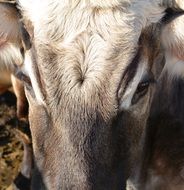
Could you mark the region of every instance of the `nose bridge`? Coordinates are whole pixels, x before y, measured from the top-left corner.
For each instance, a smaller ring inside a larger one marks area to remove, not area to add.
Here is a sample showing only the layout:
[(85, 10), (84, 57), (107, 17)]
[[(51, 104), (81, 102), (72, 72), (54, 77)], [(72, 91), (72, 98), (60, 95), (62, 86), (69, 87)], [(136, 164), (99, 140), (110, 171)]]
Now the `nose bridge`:
[[(37, 161), (44, 183), (48, 189), (79, 189), (83, 190), (98, 189), (110, 190), (111, 183), (108, 182), (112, 176), (111, 171), (114, 153), (112, 143), (112, 133), (110, 121), (115, 109), (111, 105), (107, 108), (107, 104), (102, 105), (104, 100), (99, 96), (93, 97), (89, 96), (84, 98), (85, 93), (81, 95), (78, 90), (75, 94), (71, 93), (66, 97), (62, 96), (61, 102), (53, 112), (55, 108), (50, 107), (43, 113), (44, 117), (49, 118), (46, 123), (45, 120), (40, 123), (40, 127), (34, 127), (34, 142), (39, 149), (36, 149)], [(45, 132), (43, 137), (40, 140), (41, 132)], [(108, 111), (108, 114), (102, 113)], [(104, 117), (104, 115), (108, 115), (108, 117)], [(114, 179), (110, 181), (114, 183)], [(49, 116), (47, 112), (51, 114)], [(39, 156), (43, 154), (43, 157)], [(41, 161), (39, 164), (39, 158)]]
[(73, 118), (73, 122), (68, 124), (67, 126), (62, 126), (65, 130), (62, 136), (60, 143), (63, 143), (60, 146), (61, 150), (55, 150), (60, 152), (57, 158), (57, 165), (56, 170), (58, 170), (59, 176), (55, 178), (56, 182), (62, 181), (63, 189), (67, 187), (69, 189), (79, 189), (83, 190), (98, 189), (99, 185), (103, 190), (103, 186), (105, 186), (104, 190), (109, 188), (106, 185), (106, 179), (112, 174), (108, 171), (112, 164), (111, 159), (112, 156), (110, 150), (109, 143), (110, 145), (110, 140), (105, 129), (108, 130), (107, 126), (105, 124), (102, 119), (95, 118), (99, 121), (97, 122), (96, 120), (84, 121), (81, 120), (76, 123), (75, 118)]

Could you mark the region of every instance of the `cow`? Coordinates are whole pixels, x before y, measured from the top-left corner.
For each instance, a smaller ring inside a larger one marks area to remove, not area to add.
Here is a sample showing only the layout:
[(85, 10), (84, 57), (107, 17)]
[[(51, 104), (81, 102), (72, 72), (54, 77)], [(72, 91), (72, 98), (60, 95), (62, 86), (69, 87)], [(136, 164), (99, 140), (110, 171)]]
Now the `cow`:
[[(17, 115), (19, 119), (27, 118), (28, 110), (28, 105), (27, 100), (25, 96), (24, 87), (22, 81), (19, 80), (14, 74), (16, 71), (15, 66), (20, 65), (23, 63), (23, 45), (21, 41), (21, 34), (18, 28), (16, 29), (18, 15), (14, 5), (7, 2), (3, 2), (5, 4), (0, 6), (1, 17), (0, 30), (0, 94), (1, 94), (6, 91), (12, 86), (15, 94), (17, 98)], [(12, 26), (9, 29), (8, 26)], [(6, 29), (6, 33), (5, 35), (5, 31)]]
[[(32, 137), (34, 160), (34, 169), (32, 173), (32, 183), (31, 188), (35, 190), (46, 189), (78, 189), (82, 190), (97, 189), (116, 189), (126, 189), (127, 180), (139, 162), (139, 158), (145, 133), (145, 128), (154, 89), (156, 72), (155, 63), (163, 60), (165, 53), (160, 42), (161, 28), (160, 24), (162, 19), (166, 22), (171, 19), (166, 17), (168, 11), (178, 15), (183, 14), (184, 4), (182, 0), (171, 1), (167, 0), (104, 0), (100, 1), (94, 0), (47, 0), (43, 1), (33, 0), (17, 0), (17, 10), (22, 17), (17, 25), (17, 29), (29, 32), (29, 38), (25, 37), (26, 32), (22, 32), (22, 42), (25, 46), (24, 63), (17, 70), (17, 75), (24, 83), (25, 90), (29, 105), (29, 119)], [(25, 44), (30, 41), (30, 48)]]

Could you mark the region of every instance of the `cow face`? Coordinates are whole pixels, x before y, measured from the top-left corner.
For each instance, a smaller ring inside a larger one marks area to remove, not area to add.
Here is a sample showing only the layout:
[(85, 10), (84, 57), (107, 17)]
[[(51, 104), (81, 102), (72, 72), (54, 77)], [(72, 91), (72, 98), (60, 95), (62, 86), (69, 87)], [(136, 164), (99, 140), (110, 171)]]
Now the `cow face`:
[[(33, 142), (35, 169), (33, 173), (32, 189), (125, 189), (126, 181), (130, 173), (132, 163), (136, 157), (139, 147), (140, 139), (143, 133), (154, 83), (154, 75), (152, 67), (155, 60), (159, 55), (158, 27), (149, 26), (153, 22), (157, 22), (163, 15), (164, 8), (151, 1), (106, 1), (55, 1), (47, 0), (43, 2), (39, 1), (30, 1), (19, 0), (19, 6), (23, 15), (25, 25), (31, 37), (32, 47), (25, 54), (25, 61), (19, 74), (25, 83), (26, 94), (30, 105), (29, 116)], [(150, 48), (150, 42), (154, 48)]]

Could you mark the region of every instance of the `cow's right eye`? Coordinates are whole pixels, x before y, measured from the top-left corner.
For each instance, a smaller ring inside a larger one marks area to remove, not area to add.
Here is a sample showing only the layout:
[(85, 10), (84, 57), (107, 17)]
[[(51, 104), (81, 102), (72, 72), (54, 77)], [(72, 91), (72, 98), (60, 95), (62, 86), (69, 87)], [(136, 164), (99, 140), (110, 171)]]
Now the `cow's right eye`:
[(138, 85), (136, 92), (133, 97), (132, 102), (132, 104), (134, 104), (138, 102), (138, 100), (146, 94), (148, 90), (150, 83), (149, 81), (145, 81), (147, 82), (143, 82)]
[(135, 93), (132, 100), (132, 104), (136, 104), (148, 91), (150, 84), (155, 83), (155, 81), (153, 76), (154, 75), (150, 73), (146, 73), (143, 78), (138, 85)]

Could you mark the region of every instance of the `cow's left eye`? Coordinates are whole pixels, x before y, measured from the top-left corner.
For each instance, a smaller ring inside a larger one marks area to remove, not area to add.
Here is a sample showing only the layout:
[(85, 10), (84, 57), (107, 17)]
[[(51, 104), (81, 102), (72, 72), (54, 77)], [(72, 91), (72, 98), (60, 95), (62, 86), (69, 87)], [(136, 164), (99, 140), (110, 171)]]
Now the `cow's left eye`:
[(132, 99), (132, 105), (137, 103), (143, 96), (145, 96), (148, 91), (150, 84), (154, 83), (155, 81), (153, 77), (153, 75), (150, 75), (146, 74), (138, 85), (135, 93)]
[(21, 80), (28, 89), (31, 87), (32, 87), (31, 81), (29, 77), (23, 72), (20, 70), (16, 72), (15, 75), (19, 80)]

